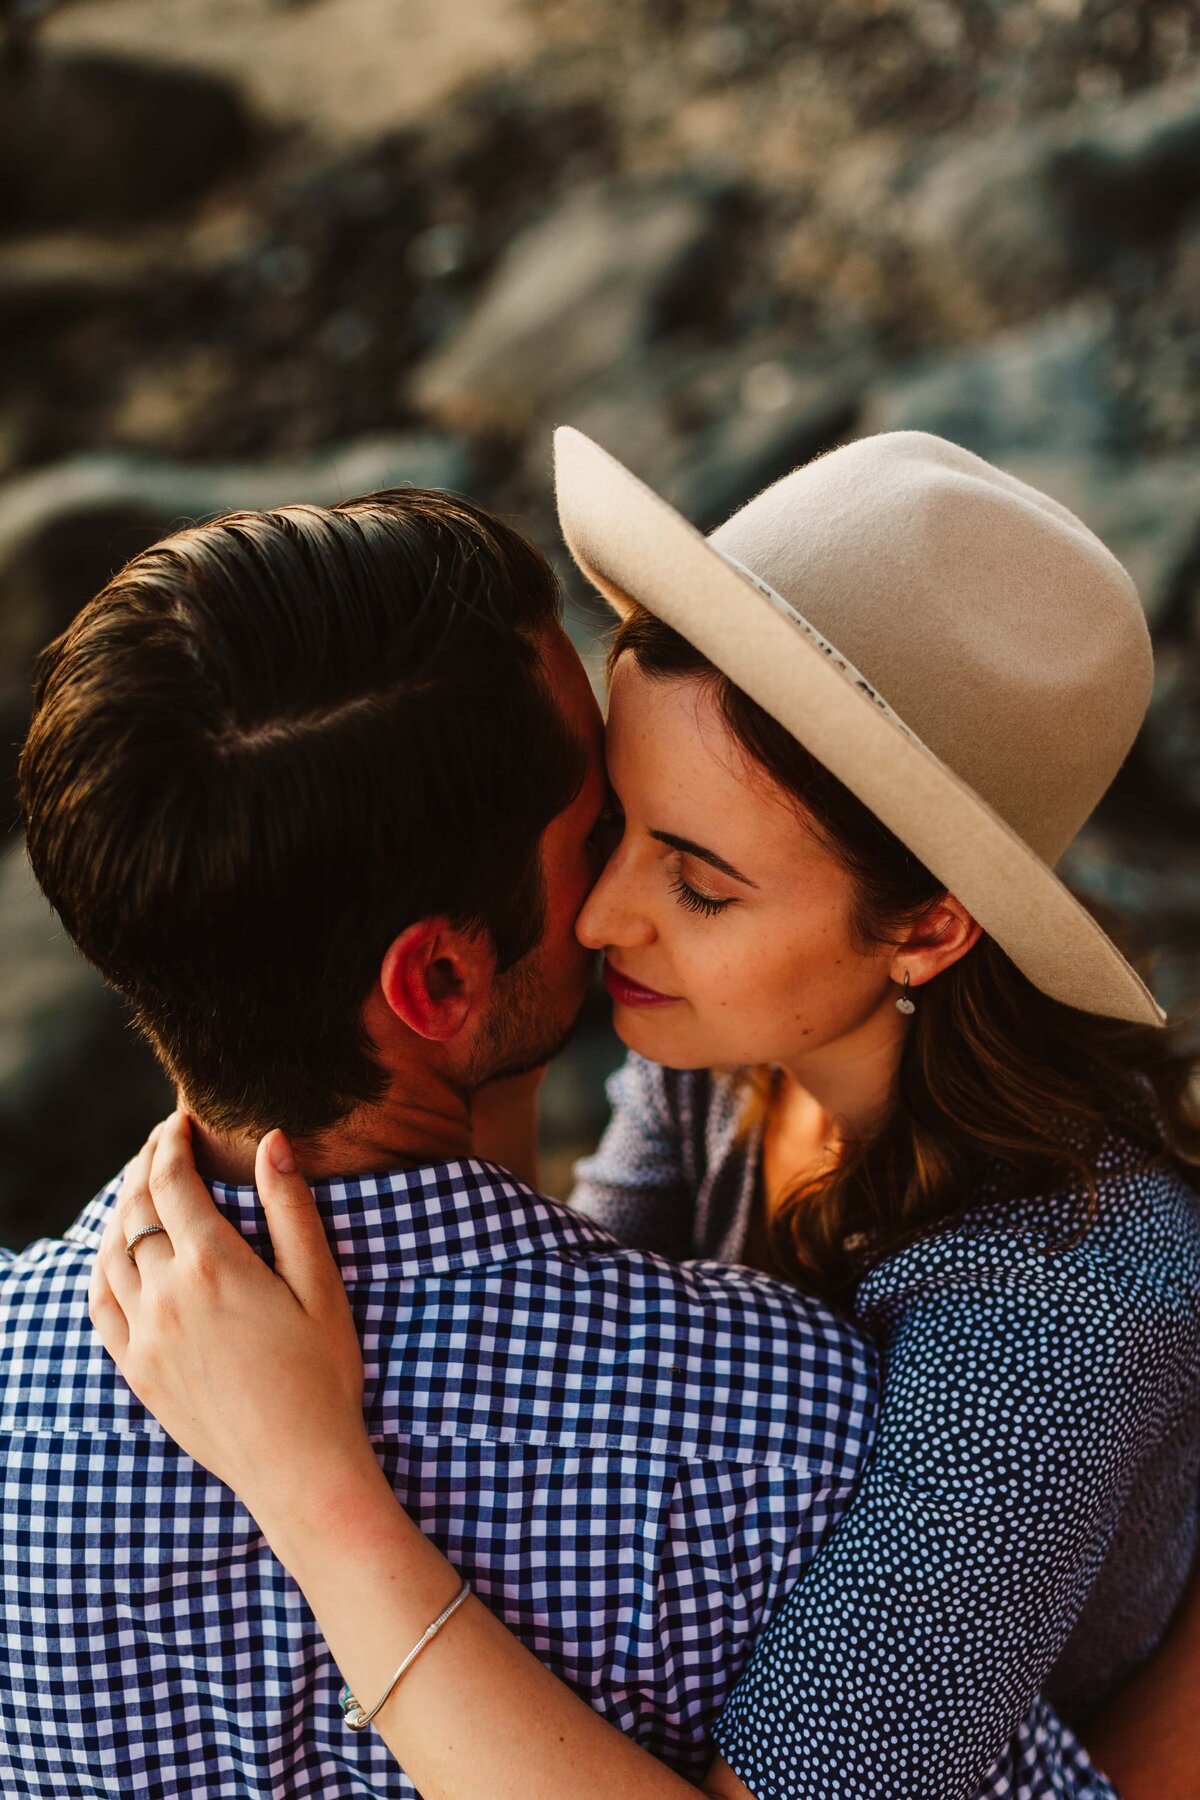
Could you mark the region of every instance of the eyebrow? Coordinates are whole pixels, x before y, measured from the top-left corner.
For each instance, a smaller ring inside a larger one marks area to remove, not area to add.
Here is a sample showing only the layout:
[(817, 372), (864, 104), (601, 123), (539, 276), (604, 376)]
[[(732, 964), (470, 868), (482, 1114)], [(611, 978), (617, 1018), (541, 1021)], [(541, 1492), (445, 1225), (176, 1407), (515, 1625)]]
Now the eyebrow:
[(664, 844), (707, 863), (726, 875), (755, 889), (758, 885), (715, 852), (691, 840), (661, 830), (651, 830), (648, 835)]

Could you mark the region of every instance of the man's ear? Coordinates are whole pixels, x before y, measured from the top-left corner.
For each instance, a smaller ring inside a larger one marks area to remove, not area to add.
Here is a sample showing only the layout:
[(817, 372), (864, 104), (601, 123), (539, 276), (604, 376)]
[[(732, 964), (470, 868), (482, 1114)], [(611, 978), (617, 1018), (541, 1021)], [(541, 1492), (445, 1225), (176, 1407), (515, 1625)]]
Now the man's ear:
[(406, 928), (388, 947), (381, 966), (380, 981), (384, 999), (399, 1020), (422, 1038), (445, 1042), (457, 1037), (484, 1001), (493, 980), (495, 959), (485, 934), (468, 934), (442, 918), (422, 920)]

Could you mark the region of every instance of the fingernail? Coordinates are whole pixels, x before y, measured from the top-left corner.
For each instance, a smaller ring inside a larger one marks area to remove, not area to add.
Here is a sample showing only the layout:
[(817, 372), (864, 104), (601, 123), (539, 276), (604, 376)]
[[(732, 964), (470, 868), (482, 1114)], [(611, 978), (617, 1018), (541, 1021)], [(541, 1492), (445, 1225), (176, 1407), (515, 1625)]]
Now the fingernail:
[(269, 1158), (276, 1170), (284, 1174), (295, 1173), (296, 1163), (288, 1140), (281, 1130), (275, 1129), (268, 1150)]

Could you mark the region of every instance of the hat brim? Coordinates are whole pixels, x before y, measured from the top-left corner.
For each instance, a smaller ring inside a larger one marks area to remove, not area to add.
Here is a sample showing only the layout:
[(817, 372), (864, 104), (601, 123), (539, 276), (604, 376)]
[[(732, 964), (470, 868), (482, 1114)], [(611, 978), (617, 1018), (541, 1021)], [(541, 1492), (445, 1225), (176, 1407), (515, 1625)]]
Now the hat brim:
[(1080, 1010), (1158, 1027), (1166, 1016), (1118, 948), (1054, 872), (985, 801), (815, 643), (687, 520), (602, 448), (571, 426), (555, 432), (556, 487), (563, 538), (581, 571), (620, 614), (637, 601), (679, 633), (792, 734), (916, 854), (1042, 992)]

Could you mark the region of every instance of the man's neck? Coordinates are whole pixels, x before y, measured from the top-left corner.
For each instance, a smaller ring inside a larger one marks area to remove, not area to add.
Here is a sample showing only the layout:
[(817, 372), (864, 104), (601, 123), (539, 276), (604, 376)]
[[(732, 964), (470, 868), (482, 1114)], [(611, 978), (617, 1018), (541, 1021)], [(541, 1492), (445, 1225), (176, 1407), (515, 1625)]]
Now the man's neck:
[[(445, 1086), (418, 1099), (390, 1095), (377, 1104), (359, 1109), (326, 1133), (292, 1142), (299, 1169), (311, 1182), (330, 1177), (378, 1174), (397, 1169), (424, 1167), (474, 1154), (469, 1096)], [(193, 1146), (199, 1171), (208, 1179), (246, 1186), (253, 1182), (257, 1141), (254, 1137), (215, 1132), (193, 1116)]]

